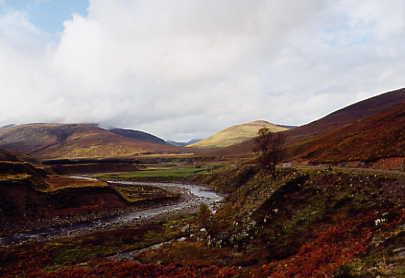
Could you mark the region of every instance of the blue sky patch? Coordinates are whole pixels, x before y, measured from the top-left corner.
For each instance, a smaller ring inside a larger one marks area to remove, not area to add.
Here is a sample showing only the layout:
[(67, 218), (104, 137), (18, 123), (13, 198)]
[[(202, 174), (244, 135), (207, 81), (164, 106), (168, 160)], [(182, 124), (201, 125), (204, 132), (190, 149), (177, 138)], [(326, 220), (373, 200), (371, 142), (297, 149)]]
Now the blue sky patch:
[(89, 5), (89, 0), (5, 0), (3, 5), (1, 5), (2, 1), (0, 0), (0, 13), (5, 13), (14, 10), (24, 12), (27, 16), (31, 23), (35, 25), (39, 28), (47, 32), (54, 33), (63, 31), (63, 22), (72, 18), (72, 15), (76, 13), (83, 15), (87, 15), (87, 9)]

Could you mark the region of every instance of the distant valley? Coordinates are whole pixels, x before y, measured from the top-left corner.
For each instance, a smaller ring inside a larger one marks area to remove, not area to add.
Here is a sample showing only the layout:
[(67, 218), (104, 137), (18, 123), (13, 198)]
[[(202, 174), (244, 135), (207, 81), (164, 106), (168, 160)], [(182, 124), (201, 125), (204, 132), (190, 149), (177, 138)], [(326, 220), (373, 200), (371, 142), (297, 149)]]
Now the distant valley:
[(203, 139), (191, 139), (191, 140), (183, 142), (177, 141), (167, 140), (166, 142), (172, 145), (177, 146), (182, 146), (182, 147), (196, 143), (202, 140)]

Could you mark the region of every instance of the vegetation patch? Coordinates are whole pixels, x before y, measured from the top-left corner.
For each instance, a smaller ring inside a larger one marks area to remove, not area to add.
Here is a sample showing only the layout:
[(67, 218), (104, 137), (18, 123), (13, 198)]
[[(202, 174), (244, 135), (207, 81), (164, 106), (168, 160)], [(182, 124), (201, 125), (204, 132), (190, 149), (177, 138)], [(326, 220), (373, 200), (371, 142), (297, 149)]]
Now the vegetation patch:
[[(177, 228), (178, 222), (175, 220), (166, 222), (157, 222), (141, 226), (133, 227), (127, 227), (108, 231), (98, 232), (83, 236), (39, 243), (33, 243), (8, 247), (0, 247), (0, 277), (48, 277), (48, 272), (55, 272), (66, 267), (73, 267), (80, 264), (95, 263), (101, 262), (107, 257), (125, 251), (141, 249), (160, 242), (170, 240), (184, 235), (184, 232)], [(42, 273), (41, 275), (35, 276), (36, 273)]]
[(115, 174), (106, 174), (96, 175), (94, 176), (102, 180), (113, 180), (144, 181), (167, 181), (165, 182), (176, 181), (186, 179), (196, 174), (201, 174), (207, 171), (207, 168), (188, 168), (186, 169), (173, 169), (153, 170), (149, 171), (147, 170), (127, 173)]
[[(342, 273), (352, 272), (361, 275), (356, 277), (376, 277), (370, 275), (376, 266), (380, 269), (380, 273), (401, 273), (405, 252), (400, 253), (403, 247), (398, 238), (402, 238), (401, 232), (405, 221), (401, 207), (404, 202), (405, 176), (396, 174), (371, 173), (343, 170), (299, 170), (278, 169), (277, 179), (273, 179), (272, 175), (259, 171), (252, 175), (227, 198), (226, 203), (216, 214), (207, 226), (208, 234), (207, 243), (212, 246), (231, 247), (243, 253), (244, 263), (249, 262), (246, 277), (333, 277)], [(376, 243), (380, 244), (377, 252), (367, 253)], [(383, 247), (382, 242), (392, 242)], [(234, 177), (238, 175), (236, 171)]]
[(104, 187), (108, 186), (108, 184), (102, 181), (96, 181), (84, 179), (73, 178), (61, 176), (53, 175), (51, 175), (47, 177), (46, 181), (48, 185), (47, 191), (53, 191), (66, 188), (70, 188), (91, 187)]
[(113, 185), (112, 187), (127, 201), (132, 204), (142, 202), (163, 200), (168, 199), (175, 199), (180, 197), (180, 194), (172, 193), (168, 191), (158, 187), (142, 185)]
[(138, 257), (145, 263), (152, 262), (160, 262), (166, 265), (169, 264), (175, 264), (185, 266), (192, 266), (203, 267), (215, 265), (216, 266), (225, 266), (230, 264), (235, 259), (240, 257), (240, 253), (228, 248), (215, 248), (207, 247), (203, 242), (175, 242), (157, 250), (152, 250), (147, 252)]

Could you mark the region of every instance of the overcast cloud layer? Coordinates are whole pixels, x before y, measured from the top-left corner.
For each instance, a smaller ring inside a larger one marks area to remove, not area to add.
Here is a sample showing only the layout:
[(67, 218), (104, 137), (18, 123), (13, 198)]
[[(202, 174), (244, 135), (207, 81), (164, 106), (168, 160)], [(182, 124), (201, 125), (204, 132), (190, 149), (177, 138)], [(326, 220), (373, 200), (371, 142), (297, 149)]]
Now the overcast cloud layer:
[(334, 1), (320, 0), (301, 1), (291, 0), (190, 0), (91, 0), (87, 16), (74, 15), (73, 19), (64, 23), (64, 30), (55, 41), (55, 34), (48, 34), (30, 23), (24, 13), (12, 11), (0, 16), (0, 124), (40, 122), (97, 122), (107, 126), (115, 126), (144, 130), (167, 139), (184, 139), (204, 137), (231, 125), (261, 119), (282, 124), (300, 125), (309, 122), (347, 105), (383, 92), (404, 87), (405, 57), (405, 0)]

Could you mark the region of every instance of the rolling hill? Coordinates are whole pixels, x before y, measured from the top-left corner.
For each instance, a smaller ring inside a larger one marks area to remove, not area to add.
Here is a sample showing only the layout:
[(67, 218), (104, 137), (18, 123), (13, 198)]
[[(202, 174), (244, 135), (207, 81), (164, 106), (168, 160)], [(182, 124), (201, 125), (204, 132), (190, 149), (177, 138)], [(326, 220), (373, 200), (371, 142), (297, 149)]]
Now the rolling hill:
[(196, 143), (187, 146), (187, 147), (198, 148), (217, 148), (226, 147), (240, 143), (256, 137), (259, 129), (263, 128), (267, 128), (273, 132), (278, 132), (287, 130), (287, 128), (278, 126), (265, 121), (256, 121), (248, 123), (234, 126), (225, 129), (211, 136)]
[(0, 129), (0, 148), (7, 150), (28, 154), (40, 159), (82, 158), (126, 157), (143, 153), (162, 153), (183, 151), (183, 149), (165, 144), (161, 144), (153, 143), (120, 135), (101, 128), (94, 124), (27, 124)]

